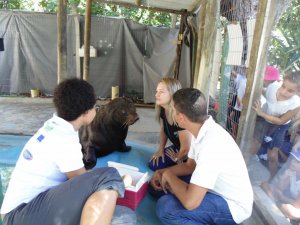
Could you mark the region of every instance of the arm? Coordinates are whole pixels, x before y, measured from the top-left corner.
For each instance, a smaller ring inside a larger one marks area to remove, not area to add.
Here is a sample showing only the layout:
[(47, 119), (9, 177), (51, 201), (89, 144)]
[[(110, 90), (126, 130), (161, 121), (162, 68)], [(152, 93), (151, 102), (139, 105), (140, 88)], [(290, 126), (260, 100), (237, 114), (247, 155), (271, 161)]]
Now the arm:
[(180, 143), (180, 149), (176, 157), (178, 160), (182, 160), (186, 159), (186, 157), (190, 148), (192, 136), (190, 132), (186, 130), (182, 130), (178, 132), (179, 139)]
[(164, 169), (169, 171), (176, 176), (182, 176), (191, 175), (194, 171), (196, 166), (196, 162), (193, 159), (189, 158), (188, 159), (185, 163), (175, 165), (171, 167)]
[(65, 174), (68, 178), (69, 179), (73, 178), (74, 177), (78, 176), (87, 172), (87, 170), (83, 167), (79, 169), (74, 171), (66, 172)]
[(289, 169), (286, 169), (283, 173), (283, 174), (278, 177), (278, 181), (276, 184), (272, 185), (272, 189), (274, 197), (275, 197), (275, 201), (281, 203), (290, 203), (294, 200), (284, 194), (284, 191), (289, 187), (290, 183), (290, 179), (291, 173), (293, 173), (294, 172)]
[(246, 86), (246, 80), (243, 79), (245, 78), (241, 78), (240, 83), (239, 81), (239, 86), (237, 92), (237, 105), (240, 109), (243, 105), (242, 101), (245, 94)]
[(294, 108), (296, 109), (290, 110), (288, 111), (279, 117), (273, 116), (266, 113), (262, 111), (261, 107), (260, 102), (258, 99), (255, 103), (255, 105), (253, 108), (259, 116), (263, 117), (265, 120), (269, 121), (274, 124), (279, 125), (280, 125), (284, 124), (290, 120), (300, 111), (300, 107)]
[(158, 152), (159, 150), (162, 154), (163, 152), (163, 151), (167, 142), (167, 137), (164, 131), (164, 127), (163, 123), (161, 123), (160, 132), (160, 139)]
[(237, 97), (237, 106), (240, 107), (242, 106), (242, 100), (238, 95)]
[(162, 173), (162, 177), (161, 184), (163, 190), (169, 189), (179, 200), (186, 209), (191, 210), (192, 210), (198, 207), (201, 203), (208, 189), (194, 184), (188, 184), (180, 179), (179, 179), (177, 174), (183, 175), (181, 174), (183, 173), (178, 171), (180, 165), (185, 165), (188, 170), (189, 168), (189, 172), (195, 171), (194, 170), (196, 164), (194, 160), (188, 158), (188, 162), (177, 166), (171, 167), (172, 168), (166, 170)]
[(290, 187), (290, 176), (296, 172), (291, 169), (288, 169), (284, 172), (283, 177), (279, 177), (278, 188), (277, 185), (274, 187), (273, 188), (277, 195), (277, 200), (282, 204), (290, 204), (297, 208), (300, 208), (300, 193), (298, 193), (298, 195), (296, 199), (290, 197), (285, 194), (284, 191), (285, 190)]
[(195, 161), (189, 158), (188, 158), (187, 162), (180, 164), (175, 165), (164, 169), (157, 170), (153, 175), (150, 182), (151, 182), (151, 185), (157, 190), (162, 190), (161, 184), (162, 180), (162, 174), (167, 171), (170, 171), (173, 175), (177, 177), (180, 176), (191, 175), (193, 172), (196, 166), (196, 165)]
[(161, 123), (160, 132), (160, 136), (159, 136), (160, 138), (159, 147), (157, 151), (153, 154), (150, 160), (150, 161), (153, 160), (153, 165), (157, 164), (157, 166), (159, 162), (159, 158), (162, 157), (162, 161), (164, 162), (164, 149), (167, 142), (167, 137), (164, 131), (163, 123)]

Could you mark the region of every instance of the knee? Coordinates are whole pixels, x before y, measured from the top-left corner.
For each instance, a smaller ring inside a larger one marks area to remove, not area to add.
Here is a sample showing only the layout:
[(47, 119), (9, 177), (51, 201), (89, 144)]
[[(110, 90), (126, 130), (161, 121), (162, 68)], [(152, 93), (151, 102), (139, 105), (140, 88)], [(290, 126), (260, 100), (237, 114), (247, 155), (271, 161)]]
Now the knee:
[(162, 196), (157, 202), (156, 211), (156, 213), (158, 217), (161, 221), (168, 220), (170, 219), (170, 214), (172, 213), (172, 209), (173, 207), (171, 205), (172, 199), (168, 196), (170, 195), (164, 195), (166, 196)]
[(109, 191), (113, 190), (117, 192), (122, 196), (124, 195), (125, 189), (124, 183), (119, 173), (118, 174), (118, 170), (112, 167), (107, 167), (103, 168), (98, 168), (88, 173), (87, 172), (88, 179), (85, 181), (90, 184), (89, 189), (92, 193), (101, 192), (105, 190)]
[(106, 202), (111, 202), (116, 203), (118, 197), (118, 193), (117, 191), (112, 189), (113, 190), (105, 190), (107, 189), (99, 191), (98, 191), (94, 193), (90, 196), (88, 200), (89, 204), (94, 205), (92, 206), (97, 206), (101, 205)]
[(268, 160), (271, 162), (277, 162), (278, 160), (278, 149), (276, 148), (271, 149), (273, 150), (269, 150), (268, 155)]
[[(158, 164), (155, 164), (153, 160), (150, 161), (148, 165), (151, 170), (154, 171), (165, 168), (165, 167), (169, 167), (168, 166), (167, 164), (162, 162), (160, 158)], [(166, 158), (165, 159), (166, 161)]]
[(155, 164), (154, 166), (154, 161), (152, 160), (150, 160), (148, 166), (152, 171), (156, 171), (157, 170), (157, 166)]

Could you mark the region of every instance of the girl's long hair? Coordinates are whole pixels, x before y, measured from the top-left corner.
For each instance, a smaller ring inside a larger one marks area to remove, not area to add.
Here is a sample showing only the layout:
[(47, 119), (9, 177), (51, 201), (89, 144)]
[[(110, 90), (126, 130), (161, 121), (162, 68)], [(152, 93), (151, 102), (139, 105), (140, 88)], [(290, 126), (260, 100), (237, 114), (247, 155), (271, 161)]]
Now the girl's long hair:
[[(167, 89), (169, 92), (171, 96), (171, 98), (168, 104), (168, 109), (169, 107), (168, 113), (169, 111), (168, 117), (171, 118), (173, 123), (176, 124), (176, 123), (173, 110), (172, 103), (172, 96), (177, 90), (181, 89), (181, 85), (179, 81), (176, 79), (168, 77), (164, 77), (157, 83), (163, 83), (166, 85)], [(156, 118), (159, 122), (160, 121), (160, 117), (161, 109), (162, 107), (156, 104), (155, 103), (156, 114)]]

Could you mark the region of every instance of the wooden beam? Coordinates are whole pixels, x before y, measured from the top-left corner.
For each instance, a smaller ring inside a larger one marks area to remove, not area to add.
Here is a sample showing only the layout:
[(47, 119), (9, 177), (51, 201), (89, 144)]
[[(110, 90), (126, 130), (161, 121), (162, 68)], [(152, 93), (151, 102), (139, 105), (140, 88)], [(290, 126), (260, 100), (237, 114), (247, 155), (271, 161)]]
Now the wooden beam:
[(141, 4), (141, 0), (135, 0), (135, 4), (138, 6), (142, 5)]
[(67, 0), (59, 0), (58, 4), (57, 21), (57, 83), (59, 83), (66, 77), (67, 73), (67, 34), (66, 30), (67, 16)]
[(175, 29), (177, 20), (177, 14), (171, 14), (171, 23), (170, 27), (173, 29)]
[(211, 0), (206, 3), (205, 23), (203, 29), (204, 29), (203, 38), (202, 42), (197, 43), (202, 45), (201, 52), (198, 52), (200, 60), (199, 69), (194, 71), (196, 72), (198, 78), (194, 84), (195, 87), (201, 90), (208, 100), (209, 98), (209, 84), (211, 80), (214, 51), (215, 44), (216, 40), (217, 24), (217, 18), (219, 18), (219, 11), (220, 1), (216, 0)]
[(81, 63), (82, 61), (80, 56), (79, 55), (79, 49), (81, 48), (80, 43), (80, 17), (77, 15), (76, 15), (72, 18), (74, 19), (75, 33), (75, 42), (76, 56), (75, 54), (76, 60), (76, 77), (80, 79), (81, 77), (82, 79), (81, 72)]
[[(241, 125), (238, 132), (237, 141), (241, 148), (246, 159), (250, 156), (249, 151), (250, 144), (252, 140), (256, 117), (256, 113), (251, 109), (251, 107), (256, 99), (259, 99), (263, 84), (264, 75), (265, 68), (267, 63), (268, 49), (271, 38), (271, 33), (281, 13), (285, 11), (287, 6), (293, 1), (291, 0), (280, 1), (276, 0), (269, 0), (268, 2), (269, 8), (264, 10), (269, 13), (265, 15), (264, 34), (261, 38), (261, 46), (259, 54), (256, 62), (250, 60), (250, 66), (253, 63), (257, 63), (257, 66), (253, 69), (255, 69), (255, 74), (254, 78), (250, 84), (248, 77), (247, 80), (247, 85), (246, 92), (247, 96), (243, 102), (244, 108), (240, 120)], [(254, 30), (254, 35), (253, 40), (257, 35)], [(251, 92), (250, 97), (249, 96), (249, 91)], [(251, 87), (247, 86), (251, 84)], [(267, 1), (264, 4), (268, 4), (267, 3)], [(251, 53), (252, 56), (252, 50)]]
[[(104, 0), (95, 0), (95, 2), (108, 4), (112, 4), (126, 7), (137, 8), (146, 9), (152, 11), (157, 11), (169, 13), (178, 14), (182, 14), (188, 11), (184, 10), (186, 9), (178, 10), (166, 9), (154, 7), (149, 6), (145, 5), (139, 5), (135, 3), (135, 4), (120, 2), (116, 1)], [(192, 12), (188, 12), (189, 15), (191, 15), (194, 13)]]
[(174, 73), (174, 78), (178, 80), (179, 76), (179, 72), (181, 59), (182, 47), (183, 38), (183, 34), (185, 27), (185, 22), (187, 19), (187, 14), (182, 14), (184, 15), (181, 15), (180, 25), (178, 35), (177, 42), (176, 55), (176, 59)]
[[(263, 82), (264, 76), (264, 72), (267, 61), (267, 56), (269, 43), (271, 38), (271, 32), (275, 22), (276, 18), (276, 9), (278, 2), (277, 0), (261, 0), (259, 2), (255, 25), (253, 38), (251, 51), (250, 55), (249, 66), (247, 73), (247, 83), (245, 95), (243, 99), (243, 108), (240, 119), (237, 140), (236, 140), (240, 147), (243, 153), (245, 160), (248, 161), (250, 156), (250, 148), (252, 140), (256, 119), (256, 113), (252, 108), (254, 101), (260, 98)], [(269, 4), (269, 11), (268, 9)]]
[(90, 52), (90, 43), (91, 25), (91, 5), (92, 7), (91, 1), (93, 0), (86, 0), (85, 20), (84, 39), (84, 53), (83, 72), (83, 79), (87, 81), (89, 80), (89, 76)]
[(200, 7), (198, 22), (198, 32), (197, 49), (195, 63), (195, 70), (193, 75), (194, 79), (194, 80), (190, 81), (192, 82), (192, 86), (195, 87), (197, 86), (197, 83), (199, 75), (199, 71), (201, 59), (201, 55), (203, 43), (204, 32), (205, 22), (206, 8), (207, 0), (203, 0)]

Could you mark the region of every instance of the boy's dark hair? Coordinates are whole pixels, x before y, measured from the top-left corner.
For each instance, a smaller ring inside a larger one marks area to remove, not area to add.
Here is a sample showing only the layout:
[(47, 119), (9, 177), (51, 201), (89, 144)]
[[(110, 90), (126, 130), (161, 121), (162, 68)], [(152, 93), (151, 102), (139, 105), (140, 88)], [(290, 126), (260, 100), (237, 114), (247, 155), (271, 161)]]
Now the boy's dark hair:
[(207, 103), (204, 95), (198, 89), (192, 88), (185, 88), (178, 90), (173, 96), (173, 101), (176, 111), (182, 113), (187, 116), (190, 121), (199, 123), (203, 123), (207, 118)]
[(55, 88), (53, 101), (57, 112), (57, 115), (67, 121), (72, 121), (77, 119), (81, 115), (85, 112), (93, 108), (96, 102), (96, 96), (93, 87), (86, 81), (77, 78), (68, 79), (63, 81)]

